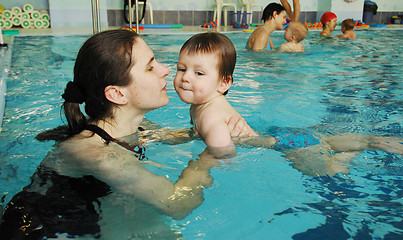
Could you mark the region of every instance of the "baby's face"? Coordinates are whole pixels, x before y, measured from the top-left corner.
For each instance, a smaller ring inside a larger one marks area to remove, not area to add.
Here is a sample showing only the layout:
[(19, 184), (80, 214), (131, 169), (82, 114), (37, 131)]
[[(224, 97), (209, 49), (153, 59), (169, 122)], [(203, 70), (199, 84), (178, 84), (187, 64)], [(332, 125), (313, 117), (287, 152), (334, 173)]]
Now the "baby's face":
[(218, 67), (218, 58), (216, 54), (192, 54), (190, 55), (186, 52), (181, 52), (179, 58), (177, 65), (177, 72), (174, 81), (174, 85), (175, 89), (182, 101), (191, 104), (202, 104), (221, 94), (219, 90), (223, 78), (219, 76)]
[(293, 28), (294, 26), (290, 24), (289, 25), (285, 30), (284, 35), (284, 39), (288, 42), (292, 41), (293, 33)]

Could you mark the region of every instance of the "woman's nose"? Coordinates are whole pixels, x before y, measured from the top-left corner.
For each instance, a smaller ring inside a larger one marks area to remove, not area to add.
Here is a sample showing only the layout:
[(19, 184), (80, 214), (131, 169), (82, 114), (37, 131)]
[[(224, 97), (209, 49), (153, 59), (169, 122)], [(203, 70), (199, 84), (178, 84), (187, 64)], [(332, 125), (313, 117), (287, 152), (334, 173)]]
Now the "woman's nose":
[(161, 73), (162, 73), (162, 77), (164, 77), (164, 78), (169, 75), (170, 69), (169, 68), (161, 64), (160, 64), (162, 68)]

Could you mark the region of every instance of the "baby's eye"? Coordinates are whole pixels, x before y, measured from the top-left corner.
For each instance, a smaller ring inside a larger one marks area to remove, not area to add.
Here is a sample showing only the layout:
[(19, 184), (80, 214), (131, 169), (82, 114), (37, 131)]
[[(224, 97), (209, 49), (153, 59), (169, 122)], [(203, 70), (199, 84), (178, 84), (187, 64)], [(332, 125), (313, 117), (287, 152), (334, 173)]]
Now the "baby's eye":
[(205, 74), (202, 72), (196, 72), (196, 75), (201, 76)]
[(183, 68), (178, 68), (177, 71), (181, 72), (185, 72), (186, 70)]

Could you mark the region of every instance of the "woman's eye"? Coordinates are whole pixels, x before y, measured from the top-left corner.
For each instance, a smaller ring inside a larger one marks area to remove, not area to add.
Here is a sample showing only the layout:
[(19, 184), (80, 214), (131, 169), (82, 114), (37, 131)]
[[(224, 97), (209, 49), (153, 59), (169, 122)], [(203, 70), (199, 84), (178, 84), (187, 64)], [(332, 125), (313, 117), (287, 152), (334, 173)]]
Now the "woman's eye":
[(149, 66), (151, 67), (147, 68), (147, 71), (152, 71), (154, 67), (153, 66)]

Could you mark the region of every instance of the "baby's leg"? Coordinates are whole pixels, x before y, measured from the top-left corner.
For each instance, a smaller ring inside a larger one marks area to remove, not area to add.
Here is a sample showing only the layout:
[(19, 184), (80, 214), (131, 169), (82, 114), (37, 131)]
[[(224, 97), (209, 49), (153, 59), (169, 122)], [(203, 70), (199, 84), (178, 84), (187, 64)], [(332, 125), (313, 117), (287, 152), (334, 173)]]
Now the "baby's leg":
[(349, 169), (351, 160), (355, 158), (358, 152), (340, 153), (335, 154), (331, 154), (331, 150), (327, 143), (321, 143), (314, 146), (309, 147), (305, 148), (300, 148), (286, 151), (286, 158), (293, 162), (292, 166), (307, 175), (314, 176), (321, 176), (328, 175), (332, 176), (339, 173), (349, 173)]
[(367, 135), (358, 135), (351, 133), (337, 136), (328, 136), (324, 139), (331, 147), (333, 151), (340, 152), (356, 151), (371, 150), (379, 150), (392, 153), (403, 155), (403, 139), (401, 139), (394, 137), (371, 136)]

